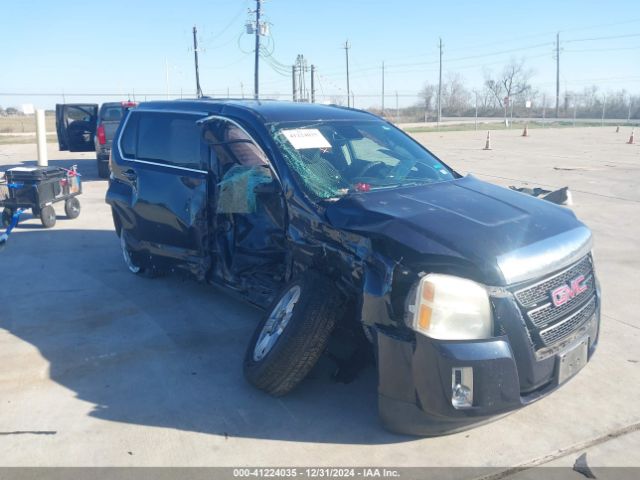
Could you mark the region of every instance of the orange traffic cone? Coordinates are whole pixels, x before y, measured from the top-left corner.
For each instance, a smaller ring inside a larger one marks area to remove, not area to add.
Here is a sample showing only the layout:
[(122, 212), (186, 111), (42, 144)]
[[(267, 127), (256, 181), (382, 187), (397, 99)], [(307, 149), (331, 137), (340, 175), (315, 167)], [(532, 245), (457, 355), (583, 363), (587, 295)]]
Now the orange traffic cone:
[(630, 144), (634, 144), (635, 143), (634, 140), (634, 130), (633, 128), (628, 142), (626, 143)]
[(528, 134), (528, 125), (526, 122), (524, 128), (522, 135), (524, 137), (530, 136)]
[(619, 124), (616, 128), (616, 133), (619, 133), (620, 128)]
[(487, 134), (486, 142), (485, 146), (483, 150), (491, 150), (490, 141), (490, 131), (488, 131)]

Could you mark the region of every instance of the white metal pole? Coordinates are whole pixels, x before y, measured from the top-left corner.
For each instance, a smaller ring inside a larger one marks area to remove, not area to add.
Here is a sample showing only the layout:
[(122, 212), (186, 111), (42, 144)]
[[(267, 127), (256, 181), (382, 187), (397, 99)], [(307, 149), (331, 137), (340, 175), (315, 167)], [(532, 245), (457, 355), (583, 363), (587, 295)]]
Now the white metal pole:
[(38, 157), (37, 164), (39, 166), (48, 166), (47, 145), (46, 136), (45, 113), (44, 109), (36, 109), (36, 126), (37, 148)]

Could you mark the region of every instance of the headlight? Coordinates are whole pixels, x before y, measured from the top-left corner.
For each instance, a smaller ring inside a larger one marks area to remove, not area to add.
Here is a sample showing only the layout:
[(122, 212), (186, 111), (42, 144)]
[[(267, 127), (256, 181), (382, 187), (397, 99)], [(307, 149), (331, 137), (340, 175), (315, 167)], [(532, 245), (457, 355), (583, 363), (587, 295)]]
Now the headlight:
[(454, 276), (442, 274), (428, 274), (421, 279), (417, 287), (413, 304), (409, 303), (407, 322), (413, 330), (433, 338), (451, 340), (484, 339), (492, 336), (493, 328), (493, 322), (487, 289), (482, 285), (470, 280)]

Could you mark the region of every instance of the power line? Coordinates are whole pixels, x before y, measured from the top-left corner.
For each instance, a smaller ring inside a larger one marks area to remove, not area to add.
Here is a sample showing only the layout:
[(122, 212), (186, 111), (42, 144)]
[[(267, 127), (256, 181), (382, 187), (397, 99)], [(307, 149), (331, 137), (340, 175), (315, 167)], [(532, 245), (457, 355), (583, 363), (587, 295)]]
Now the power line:
[(592, 49), (566, 49), (562, 51), (570, 53), (582, 53), (586, 52), (590, 53), (595, 52), (616, 51), (631, 50), (640, 50), (640, 45), (636, 46), (628, 47), (614, 47), (610, 48)]
[[(529, 45), (482, 54), (464, 56), (460, 57), (448, 58), (448, 62), (452, 63), (475, 59), (512, 53), (555, 45), (556, 42), (546, 42)], [(392, 71), (398, 68), (407, 67), (435, 65), (439, 64), (438, 60), (402, 63), (386, 63), (386, 67), (388, 71)], [(601, 37), (581, 38), (571, 40), (564, 40), (563, 43), (567, 43), (624, 38), (638, 37), (640, 34), (624, 34), (626, 35), (605, 36)], [(359, 73), (377, 70), (380, 66), (371, 66), (362, 68), (352, 69), (351, 73)], [(326, 75), (335, 76), (339, 75), (336, 71), (336, 74), (326, 73)], [(331, 69), (327, 72), (335, 71), (337, 69)], [(620, 22), (620, 24), (632, 22)], [(535, 35), (537, 38), (539, 35)]]
[(225, 69), (231, 66), (233, 66), (247, 59), (247, 55), (249, 55), (243, 53), (242, 57), (240, 57), (233, 61), (227, 64), (218, 66), (214, 66), (200, 67), (204, 70), (214, 70)]
[(583, 38), (570, 40), (566, 40), (565, 43), (569, 43), (589, 41), (603, 40), (616, 39), (625, 38), (636, 37), (640, 36), (640, 34), (624, 34), (622, 35), (609, 36), (599, 37)]
[[(608, 27), (640, 22), (640, 18), (638, 19), (633, 19), (620, 22), (593, 25), (582, 27), (577, 27), (565, 29), (560, 29), (561, 32), (570, 32), (586, 30), (597, 28)], [(482, 44), (448, 49), (449, 52), (465, 50), (466, 51), (471, 49), (482, 48), (489, 46), (504, 44), (504, 40)], [(523, 36), (510, 39), (510, 42), (534, 38), (538, 38), (552, 35), (558, 32), (554, 31), (547, 31), (547, 32)]]
[[(490, 53), (453, 58), (448, 58), (448, 62), (458, 62), (466, 60), (473, 60), (486, 57), (500, 55), (538, 48), (552, 46), (552, 41), (543, 43), (499, 51)], [(425, 65), (438, 65), (440, 60), (432, 60), (434, 61), (405, 63), (397, 64), (386, 64), (387, 69), (393, 69), (397, 68), (418, 66)], [(378, 66), (373, 66), (352, 70), (352, 72), (361, 73), (361, 72), (377, 70)]]
[(563, 29), (564, 32), (573, 31), (588, 30), (588, 29), (605, 27), (622, 25), (624, 24), (635, 23), (640, 22), (640, 18), (632, 19), (619, 22), (610, 23), (604, 24), (600, 24), (583, 27), (576, 27), (568, 29)]
[[(246, 0), (245, 3), (238, 11), (224, 28), (218, 32), (208, 37), (203, 43), (206, 45), (219, 38), (231, 28), (242, 14), (246, 7)], [(217, 46), (215, 47), (209, 47), (212, 48), (218, 48)]]

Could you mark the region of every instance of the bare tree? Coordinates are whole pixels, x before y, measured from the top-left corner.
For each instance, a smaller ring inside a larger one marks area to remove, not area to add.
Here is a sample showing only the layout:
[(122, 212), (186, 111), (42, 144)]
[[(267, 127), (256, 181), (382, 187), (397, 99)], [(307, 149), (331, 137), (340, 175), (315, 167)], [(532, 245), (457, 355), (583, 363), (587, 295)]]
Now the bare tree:
[(485, 71), (485, 87), (493, 96), (499, 106), (504, 108), (504, 99), (509, 98), (510, 100), (523, 97), (531, 91), (530, 79), (533, 74), (531, 70), (525, 68), (523, 59), (519, 61), (512, 59), (504, 68), (502, 72), (499, 76), (493, 77), (491, 73)]
[(490, 112), (499, 108), (496, 98), (492, 91), (485, 85), (485, 86), (482, 90), (478, 92), (478, 103), (479, 109), (482, 113), (480, 114), (486, 114)]
[(464, 113), (464, 111), (470, 108), (470, 94), (464, 85), (464, 81), (461, 74), (451, 72), (447, 74), (447, 78), (443, 85), (442, 102), (442, 107), (447, 113), (447, 115), (460, 115)]
[(424, 87), (420, 91), (418, 95), (423, 101), (424, 109), (428, 112), (433, 109), (433, 104), (435, 96), (436, 96), (437, 88), (434, 84), (425, 83)]

